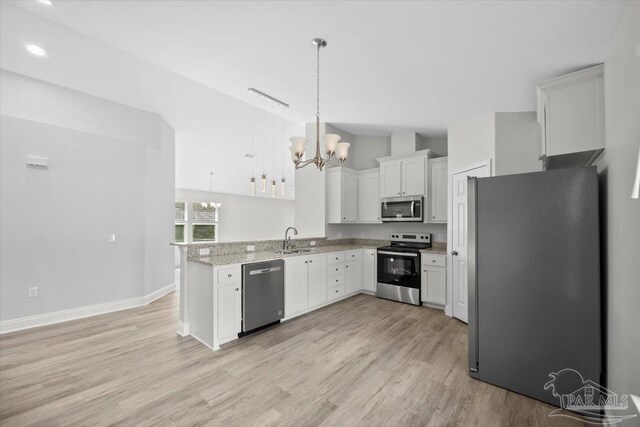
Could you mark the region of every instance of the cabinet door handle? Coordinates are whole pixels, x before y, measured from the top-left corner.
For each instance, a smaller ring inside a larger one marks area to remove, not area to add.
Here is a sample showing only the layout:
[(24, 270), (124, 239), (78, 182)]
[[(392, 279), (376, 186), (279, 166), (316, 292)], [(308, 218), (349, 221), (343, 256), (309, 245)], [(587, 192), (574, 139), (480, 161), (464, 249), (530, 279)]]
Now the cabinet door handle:
[(239, 288), (235, 288), (235, 291), (239, 291)]
[(312, 260), (309, 260), (309, 263), (312, 263)]
[(231, 278), (232, 276), (232, 274), (228, 274), (228, 276), (226, 277)]
[(437, 261), (434, 259), (433, 258), (432, 263), (435, 263)]
[(347, 266), (346, 264), (345, 268), (349, 268), (348, 264)]
[(455, 256), (459, 255), (458, 254), (458, 251), (456, 250), (454, 250), (450, 253)]
[(305, 263), (308, 263), (308, 261), (305, 261)]

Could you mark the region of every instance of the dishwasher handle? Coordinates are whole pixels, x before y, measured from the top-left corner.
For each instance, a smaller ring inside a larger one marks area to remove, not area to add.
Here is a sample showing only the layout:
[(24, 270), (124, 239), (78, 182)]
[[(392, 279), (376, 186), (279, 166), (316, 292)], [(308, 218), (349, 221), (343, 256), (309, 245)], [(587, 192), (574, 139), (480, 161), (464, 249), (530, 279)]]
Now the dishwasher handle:
[(249, 271), (249, 275), (256, 275), (260, 274), (271, 273), (279, 271), (281, 271), (282, 268), (278, 266), (277, 267), (273, 267), (264, 269), (258, 269)]

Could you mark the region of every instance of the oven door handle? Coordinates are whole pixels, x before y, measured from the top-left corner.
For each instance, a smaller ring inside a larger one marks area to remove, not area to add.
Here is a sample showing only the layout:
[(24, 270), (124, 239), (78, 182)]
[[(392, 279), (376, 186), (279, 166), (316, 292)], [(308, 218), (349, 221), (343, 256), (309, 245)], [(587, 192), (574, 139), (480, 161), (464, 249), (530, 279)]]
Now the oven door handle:
[(378, 251), (378, 254), (389, 255), (405, 256), (412, 257), (417, 257), (420, 255), (413, 253), (396, 252), (382, 251)]

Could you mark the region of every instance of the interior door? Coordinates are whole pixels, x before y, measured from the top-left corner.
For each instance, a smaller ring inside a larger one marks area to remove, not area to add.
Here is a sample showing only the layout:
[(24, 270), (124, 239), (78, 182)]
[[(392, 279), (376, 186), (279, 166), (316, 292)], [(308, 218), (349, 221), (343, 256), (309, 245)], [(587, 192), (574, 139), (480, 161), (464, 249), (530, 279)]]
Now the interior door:
[(490, 177), (490, 168), (488, 164), (483, 166), (455, 174), (452, 178), (452, 231), (451, 258), (452, 296), (452, 315), (466, 323), (468, 318), (468, 306), (467, 302), (468, 294), (467, 267), (467, 179), (469, 176), (484, 177)]

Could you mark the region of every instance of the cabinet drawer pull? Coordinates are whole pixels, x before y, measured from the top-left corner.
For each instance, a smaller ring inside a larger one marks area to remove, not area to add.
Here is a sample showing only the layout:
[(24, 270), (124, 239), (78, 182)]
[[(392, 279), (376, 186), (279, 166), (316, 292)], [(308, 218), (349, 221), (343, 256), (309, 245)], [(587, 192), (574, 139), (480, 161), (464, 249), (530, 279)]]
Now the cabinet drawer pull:
[(231, 278), (232, 276), (232, 274), (228, 274), (227, 277)]
[(235, 288), (235, 291), (239, 291), (239, 288)]

